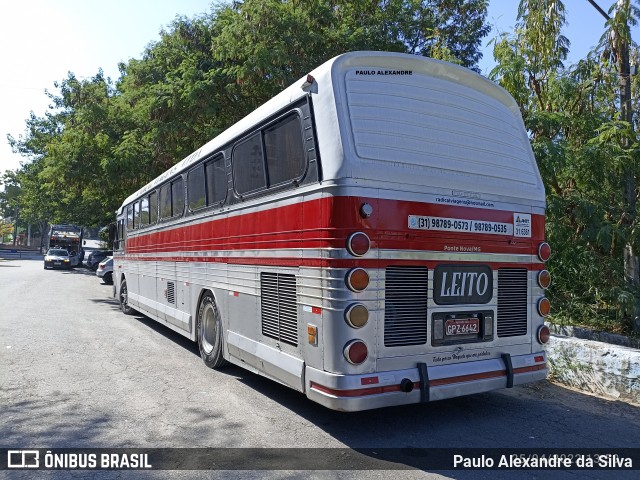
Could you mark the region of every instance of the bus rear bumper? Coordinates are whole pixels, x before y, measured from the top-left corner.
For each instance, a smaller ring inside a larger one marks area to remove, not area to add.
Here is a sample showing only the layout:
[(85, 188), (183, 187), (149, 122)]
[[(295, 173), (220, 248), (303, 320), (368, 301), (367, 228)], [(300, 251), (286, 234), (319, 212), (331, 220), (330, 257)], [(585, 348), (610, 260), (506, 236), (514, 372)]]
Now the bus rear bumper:
[(547, 376), (546, 356), (544, 351), (532, 354), (515, 356), (505, 355), (500, 358), (446, 365), (430, 366), (418, 364), (413, 368), (358, 375), (333, 374), (306, 366), (306, 392), (308, 398), (334, 410), (355, 411), (439, 400), (505, 388), (544, 380)]

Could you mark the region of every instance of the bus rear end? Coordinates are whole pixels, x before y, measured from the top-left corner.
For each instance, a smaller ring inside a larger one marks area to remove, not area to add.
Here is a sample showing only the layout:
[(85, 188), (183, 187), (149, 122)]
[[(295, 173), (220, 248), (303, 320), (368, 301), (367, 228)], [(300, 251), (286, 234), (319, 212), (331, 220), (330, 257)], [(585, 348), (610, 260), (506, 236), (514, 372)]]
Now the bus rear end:
[[(316, 104), (316, 126), (326, 185), (324, 205), (317, 218), (326, 232), (327, 261), (322, 328), (323, 366), (306, 366), (305, 381), (308, 397), (331, 408), (349, 411), (437, 400), (521, 385), (547, 378), (546, 358), (543, 346), (550, 334), (543, 321), (550, 307), (544, 293), (551, 281), (544, 264), (551, 252), (544, 239), (544, 190), (517, 105), (504, 90), (468, 69), (416, 56), (373, 53), (347, 54), (335, 60), (329, 77), (317, 79), (321, 94), (329, 83), (336, 102)], [(341, 149), (323, 147), (325, 138), (340, 137)], [(331, 121), (330, 108), (335, 108), (336, 123)]]

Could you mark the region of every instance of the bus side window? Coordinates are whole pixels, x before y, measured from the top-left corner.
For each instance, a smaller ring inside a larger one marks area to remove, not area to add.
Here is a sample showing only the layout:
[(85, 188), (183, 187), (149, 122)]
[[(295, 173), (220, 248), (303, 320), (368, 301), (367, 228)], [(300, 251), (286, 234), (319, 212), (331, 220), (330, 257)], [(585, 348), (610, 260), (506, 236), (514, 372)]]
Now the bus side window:
[(172, 217), (171, 208), (171, 185), (168, 183), (161, 187), (160, 192), (160, 218), (165, 219)]
[(124, 250), (125, 242), (125, 223), (124, 219), (122, 219), (118, 221), (118, 249), (122, 250), (123, 248)]
[(298, 115), (294, 114), (288, 116), (264, 130), (264, 140), (269, 182), (269, 186), (280, 184), (301, 178), (305, 171), (306, 164), (301, 125)]
[(150, 224), (156, 224), (158, 220), (158, 196), (157, 192), (152, 192), (149, 196), (150, 219)]
[(140, 226), (145, 226), (149, 225), (149, 201), (148, 197), (145, 197), (141, 199), (140, 208), (141, 209), (140, 214)]
[(134, 228), (134, 224), (133, 217), (134, 219), (133, 212), (133, 205), (129, 205), (128, 207), (127, 205), (127, 230), (131, 230)]
[(224, 161), (224, 157), (221, 156), (205, 164), (207, 205), (213, 205), (221, 203), (225, 200), (227, 192), (227, 178)]
[(134, 223), (133, 227), (136, 229), (140, 227), (140, 202), (136, 201), (133, 206), (134, 208)]
[(261, 132), (257, 132), (236, 145), (232, 152), (234, 181), (236, 190), (239, 194), (243, 194), (253, 192), (265, 188), (267, 184), (265, 168), (263, 156)]
[(204, 165), (201, 164), (189, 172), (187, 178), (187, 193), (189, 209), (193, 211), (201, 208), (206, 205), (206, 196), (204, 170)]
[(173, 216), (182, 216), (184, 209), (185, 204), (184, 193), (184, 183), (182, 177), (180, 177), (171, 183), (172, 208), (172, 212)]

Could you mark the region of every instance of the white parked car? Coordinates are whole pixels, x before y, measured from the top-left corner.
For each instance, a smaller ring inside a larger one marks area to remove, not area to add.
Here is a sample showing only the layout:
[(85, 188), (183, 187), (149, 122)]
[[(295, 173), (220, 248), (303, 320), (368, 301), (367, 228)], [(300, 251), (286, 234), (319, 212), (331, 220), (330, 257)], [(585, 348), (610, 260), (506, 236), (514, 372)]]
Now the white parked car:
[(70, 258), (69, 252), (65, 249), (55, 248), (50, 248), (47, 252), (44, 258), (44, 269), (55, 268), (61, 268), (70, 269), (72, 265)]
[(113, 284), (113, 257), (109, 256), (99, 263), (96, 272), (97, 277), (101, 277), (106, 284)]

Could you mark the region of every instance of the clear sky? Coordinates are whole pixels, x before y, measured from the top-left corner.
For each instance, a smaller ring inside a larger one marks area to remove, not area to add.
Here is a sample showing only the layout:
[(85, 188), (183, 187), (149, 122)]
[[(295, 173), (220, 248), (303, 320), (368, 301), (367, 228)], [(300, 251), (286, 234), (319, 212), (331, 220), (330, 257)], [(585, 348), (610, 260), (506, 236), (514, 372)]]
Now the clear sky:
[[(46, 89), (54, 91), (54, 82), (63, 80), (71, 70), (79, 78), (94, 76), (101, 67), (105, 74), (115, 80), (119, 77), (117, 65), (132, 58), (140, 58), (146, 45), (159, 39), (159, 30), (180, 15), (190, 17), (210, 11), (211, 0), (111, 0), (107, 2), (94, 0), (23, 0), (0, 3), (0, 167), (0, 175), (6, 170), (18, 168), (23, 158), (12, 153), (6, 139), (7, 133), (17, 137), (25, 131), (25, 122), (32, 110), (38, 116), (44, 115), (50, 102), (44, 93)], [(565, 33), (571, 43), (570, 64), (584, 57), (591, 47), (597, 44), (604, 29), (604, 18), (585, 0), (564, 0), (569, 24)], [(510, 32), (515, 24), (518, 0), (490, 0), (488, 21), (494, 27), (485, 41), (484, 58), (480, 65), (483, 72), (488, 73), (493, 66), (492, 48), (485, 45), (500, 32)], [(615, 0), (596, 0), (606, 12)], [(634, 39), (640, 42), (640, 27), (635, 27), (632, 33)]]

